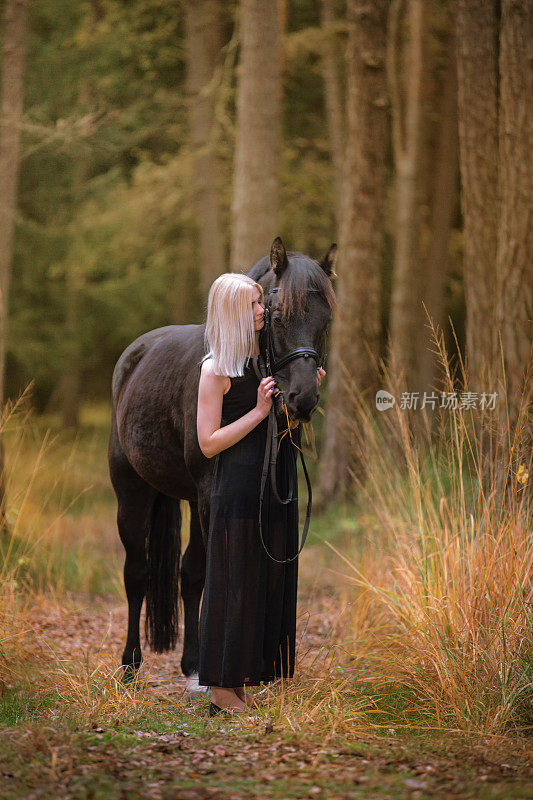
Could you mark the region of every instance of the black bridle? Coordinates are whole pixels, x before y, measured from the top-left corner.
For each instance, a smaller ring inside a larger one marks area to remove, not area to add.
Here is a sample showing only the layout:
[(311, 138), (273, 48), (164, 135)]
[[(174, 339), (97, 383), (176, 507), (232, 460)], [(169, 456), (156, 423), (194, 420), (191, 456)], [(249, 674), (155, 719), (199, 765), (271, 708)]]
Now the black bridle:
[[(303, 347), (294, 349), (284, 356), (278, 359), (275, 352), (272, 330), (271, 309), (271, 302), (268, 298), (270, 294), (274, 294), (279, 291), (279, 287), (274, 287), (267, 292), (265, 303), (264, 319), (265, 351), (265, 359), (267, 374), (272, 376), (282, 368), (295, 359), (301, 357), (307, 358), (313, 356), (318, 366), (324, 368), (327, 356), (325, 344), (327, 333), (327, 325), (323, 333), (321, 343), (322, 355), (319, 355), (318, 351), (313, 348), (309, 348)], [(320, 290), (311, 288), (306, 291), (313, 293), (320, 293)]]
[[(265, 451), (261, 481), (259, 512), (259, 529), (261, 542), (264, 550), (270, 559), (278, 563), (290, 563), (298, 557), (306, 541), (310, 521), (312, 504), (312, 489), (301, 446), (301, 421), (297, 425), (299, 447), (297, 443), (308, 491), (308, 500), (301, 542), (296, 554), (287, 559), (276, 559), (269, 552), (264, 541), (262, 525), (262, 511), (264, 492), (270, 464), (272, 490), (277, 501), (284, 506), (298, 497), (291, 482), (288, 498), (282, 499), (278, 492), (276, 474), (277, 467), (278, 433), (277, 419), (273, 401), (269, 414)], [(325, 367), (326, 360), (327, 324), (321, 338), (321, 355), (313, 348), (302, 347), (294, 349), (279, 359), (276, 354), (272, 329), (271, 302), (269, 295), (279, 292), (279, 287), (275, 287), (266, 292), (264, 316), (263, 338), (264, 346), (259, 356), (254, 357), (253, 363), (257, 376), (261, 379), (268, 376), (275, 376), (278, 371), (296, 358), (314, 358), (318, 367)], [(288, 433), (292, 440), (289, 427), (281, 433)], [(319, 289), (308, 289), (307, 292), (319, 292)], [(279, 388), (277, 394), (282, 394)], [(282, 396), (282, 402), (286, 407)]]

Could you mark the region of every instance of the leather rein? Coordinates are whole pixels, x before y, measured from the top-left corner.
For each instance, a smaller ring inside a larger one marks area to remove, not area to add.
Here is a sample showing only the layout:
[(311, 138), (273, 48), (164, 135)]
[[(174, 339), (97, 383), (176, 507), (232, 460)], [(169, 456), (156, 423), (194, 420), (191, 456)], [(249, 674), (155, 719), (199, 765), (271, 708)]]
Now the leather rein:
[[(297, 499), (297, 487), (291, 483), (288, 497), (284, 499), (280, 497), (277, 487), (277, 477), (278, 426), (274, 400), (269, 413), (265, 452), (261, 480), (259, 511), (259, 528), (261, 543), (266, 554), (274, 562), (284, 564), (294, 561), (300, 555), (306, 540), (311, 516), (312, 502), (312, 489), (301, 446), (301, 421), (298, 425), (300, 447), (298, 447), (308, 491), (308, 498), (305, 521), (302, 533), (301, 543), (295, 555), (286, 559), (276, 559), (268, 550), (264, 540), (262, 522), (262, 512), (264, 493), (270, 464), (271, 484), (273, 493), (279, 504), (285, 505)], [(273, 287), (266, 294), (263, 332), (266, 340), (263, 354), (253, 357), (252, 363), (258, 379), (274, 375), (283, 367), (297, 358), (313, 358), (318, 366), (324, 368), (327, 356), (325, 344), (327, 325), (323, 335), (324, 346), (322, 356), (313, 348), (301, 347), (295, 349), (278, 359), (275, 353), (272, 330), (271, 311), (269, 295), (279, 292), (279, 287)], [(319, 292), (319, 289), (308, 289), (307, 292)], [(283, 430), (283, 435), (288, 429), (290, 437), (290, 428)], [(282, 396), (282, 401), (285, 407), (285, 402)]]

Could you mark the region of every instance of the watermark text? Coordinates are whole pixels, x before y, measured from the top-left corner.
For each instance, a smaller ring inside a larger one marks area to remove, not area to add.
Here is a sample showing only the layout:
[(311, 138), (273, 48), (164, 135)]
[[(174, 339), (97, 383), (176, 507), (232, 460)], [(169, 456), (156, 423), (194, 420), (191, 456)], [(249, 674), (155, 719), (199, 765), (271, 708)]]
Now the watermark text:
[[(480, 410), (495, 411), (498, 392), (439, 392), (431, 392), (402, 392), (398, 405), (401, 410), (421, 410), (428, 408), (434, 410), (438, 408), (449, 410)], [(386, 390), (377, 390), (375, 400), (377, 410), (385, 411), (393, 407), (396, 402), (396, 398)]]

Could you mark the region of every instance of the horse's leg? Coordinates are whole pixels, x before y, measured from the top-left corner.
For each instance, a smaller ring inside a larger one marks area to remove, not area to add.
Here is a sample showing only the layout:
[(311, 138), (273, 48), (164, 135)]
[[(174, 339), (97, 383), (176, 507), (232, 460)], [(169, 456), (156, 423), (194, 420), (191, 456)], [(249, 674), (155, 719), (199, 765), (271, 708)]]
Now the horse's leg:
[(188, 545), (182, 560), (181, 573), (181, 592), (184, 608), (184, 644), (181, 662), (182, 673), (186, 676), (188, 691), (206, 691), (207, 687), (199, 687), (198, 680), (199, 644), (198, 635), (199, 613), (200, 601), (205, 580), (205, 563), (206, 555), (198, 506), (198, 502), (190, 502), (190, 537)]
[(120, 537), (125, 549), (124, 581), (128, 604), (128, 624), (127, 639), (121, 662), (125, 666), (124, 681), (132, 680), (142, 661), (139, 628), (140, 614), (146, 590), (147, 573), (146, 544), (152, 511), (157, 492), (138, 475), (128, 462), (113, 431), (111, 438), (109, 453), (110, 474), (117, 498), (118, 506), (117, 520)]
[(124, 568), (124, 581), (128, 604), (128, 621), (127, 638), (122, 657), (122, 663), (125, 667), (124, 680), (132, 679), (141, 664), (142, 658), (139, 628), (141, 610), (146, 590), (146, 584), (148, 571), (145, 550), (145, 542), (153, 501), (153, 497), (146, 496), (142, 498), (138, 496), (123, 503), (119, 503), (119, 509), (117, 517), (119, 533), (126, 552)]

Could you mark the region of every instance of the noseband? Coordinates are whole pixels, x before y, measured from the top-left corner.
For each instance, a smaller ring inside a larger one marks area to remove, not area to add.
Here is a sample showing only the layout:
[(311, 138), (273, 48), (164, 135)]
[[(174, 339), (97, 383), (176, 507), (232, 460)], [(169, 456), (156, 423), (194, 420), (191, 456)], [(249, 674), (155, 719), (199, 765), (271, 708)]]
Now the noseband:
[[(289, 496), (285, 499), (281, 499), (278, 492), (276, 474), (277, 468), (278, 428), (274, 401), (269, 413), (265, 452), (261, 481), (259, 512), (259, 529), (262, 546), (268, 557), (277, 563), (290, 563), (298, 557), (306, 541), (310, 521), (312, 505), (312, 489), (301, 446), (301, 421), (297, 426), (299, 446), (295, 445), (299, 452), (307, 486), (308, 498), (305, 520), (302, 535), (301, 543), (295, 555), (287, 559), (276, 559), (267, 549), (264, 539), (262, 525), (262, 511), (264, 492), (270, 463), (271, 483), (274, 496), (280, 504), (285, 505), (298, 499), (291, 481)], [(277, 359), (273, 340), (270, 295), (279, 291), (277, 286), (268, 291), (265, 304), (263, 333), (265, 338), (264, 352), (253, 358), (254, 369), (260, 380), (265, 377), (274, 376), (283, 367), (297, 358), (313, 358), (318, 366), (324, 368), (327, 356), (326, 347), (327, 325), (322, 338), (323, 351), (321, 357), (316, 349), (303, 347), (295, 349)], [(308, 289), (307, 292), (319, 292), (319, 289)], [(284, 433), (288, 432), (292, 440), (289, 427)], [(282, 403), (286, 406), (282, 396)]]

